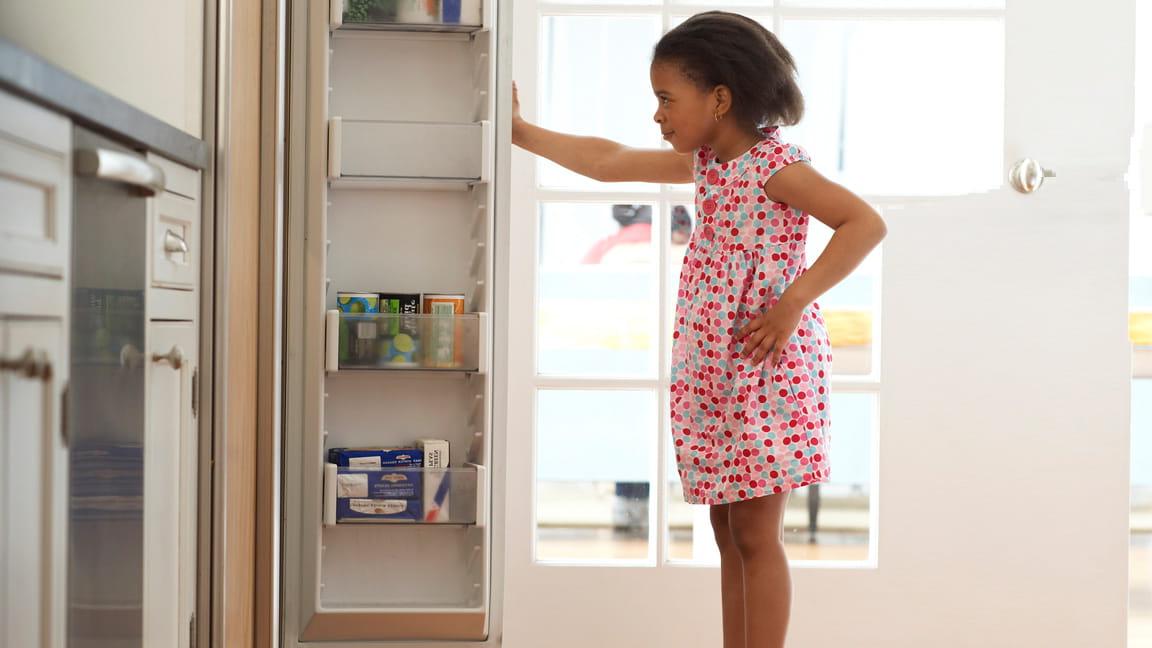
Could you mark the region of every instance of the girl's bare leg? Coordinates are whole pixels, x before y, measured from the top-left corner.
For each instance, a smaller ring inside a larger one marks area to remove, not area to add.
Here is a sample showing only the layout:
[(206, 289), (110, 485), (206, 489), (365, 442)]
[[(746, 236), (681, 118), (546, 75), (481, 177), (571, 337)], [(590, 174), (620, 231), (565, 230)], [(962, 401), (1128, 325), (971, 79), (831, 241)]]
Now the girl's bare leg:
[(730, 504), (729, 521), (733, 540), (743, 565), (745, 642), (742, 648), (784, 648), (791, 606), (792, 587), (788, 561), (782, 541), (782, 520), (788, 492)]
[(723, 648), (745, 648), (745, 634), (743, 562), (736, 547), (729, 522), (729, 504), (710, 506), (710, 517), (721, 558), (721, 574), (723, 637)]

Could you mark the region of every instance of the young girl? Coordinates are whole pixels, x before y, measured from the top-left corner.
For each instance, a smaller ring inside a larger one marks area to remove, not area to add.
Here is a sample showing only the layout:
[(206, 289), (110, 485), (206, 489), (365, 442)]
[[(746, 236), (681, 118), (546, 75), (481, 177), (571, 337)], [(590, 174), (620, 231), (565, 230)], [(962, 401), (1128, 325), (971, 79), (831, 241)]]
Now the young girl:
[[(671, 418), (675, 449), (686, 502), (707, 505), (720, 552), (724, 648), (782, 648), (791, 606), (791, 582), (782, 539), (782, 517), (789, 491), (830, 479), (828, 454), (830, 345), (816, 299), (848, 275), (885, 236), (886, 228), (878, 214), (855, 195), (814, 171), (803, 148), (779, 140), (778, 126), (798, 123), (804, 110), (792, 57), (775, 37), (757, 22), (733, 13), (712, 11), (695, 15), (665, 35), (655, 47), (649, 74), (658, 105), (653, 118), (673, 150), (637, 150), (604, 139), (561, 134), (524, 122), (514, 101), (513, 143), (583, 175), (605, 182), (695, 183), (698, 224), (689, 243), (681, 273), (676, 310), (671, 371)], [(810, 215), (836, 230), (823, 254), (806, 269), (805, 245)]]

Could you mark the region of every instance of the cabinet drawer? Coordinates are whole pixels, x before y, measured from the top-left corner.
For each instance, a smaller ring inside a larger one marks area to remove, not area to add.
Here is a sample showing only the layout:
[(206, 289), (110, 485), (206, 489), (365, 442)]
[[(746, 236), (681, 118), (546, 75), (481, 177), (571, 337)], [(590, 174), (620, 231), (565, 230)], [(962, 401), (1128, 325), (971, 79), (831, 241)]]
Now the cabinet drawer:
[(151, 238), (151, 283), (152, 287), (191, 291), (195, 289), (198, 275), (199, 239), (199, 213), (197, 201), (164, 191), (153, 199)]
[(198, 201), (200, 193), (200, 171), (189, 168), (150, 152), (147, 156), (148, 161), (162, 169), (165, 176), (165, 183), (167, 191)]
[(0, 270), (58, 278), (63, 278), (68, 260), (71, 205), (69, 159), (70, 125), (65, 118), (0, 92), (0, 221)]

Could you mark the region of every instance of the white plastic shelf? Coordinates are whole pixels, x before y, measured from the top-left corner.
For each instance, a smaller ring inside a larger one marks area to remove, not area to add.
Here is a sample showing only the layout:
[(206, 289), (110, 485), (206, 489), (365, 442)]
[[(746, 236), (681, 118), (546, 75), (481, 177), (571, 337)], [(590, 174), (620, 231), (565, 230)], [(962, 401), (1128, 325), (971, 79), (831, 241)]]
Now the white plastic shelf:
[(472, 464), (459, 468), (384, 467), (344, 467), (331, 463), (324, 463), (324, 525), (329, 526), (340, 524), (469, 525), (484, 526), (487, 516), (487, 487), (485, 466)]
[(467, 189), (473, 185), (488, 182), (491, 173), (492, 129), (489, 121), (464, 124), (359, 120), (347, 120), (334, 116), (329, 122), (329, 182), (334, 187), (408, 188), (423, 189)]
[(395, 314), (391, 313), (346, 313), (330, 309), (326, 315), (326, 368), (328, 372), (355, 371), (439, 371), (473, 373), (486, 373), (488, 362), (488, 319), (486, 313), (468, 313), (456, 315)]

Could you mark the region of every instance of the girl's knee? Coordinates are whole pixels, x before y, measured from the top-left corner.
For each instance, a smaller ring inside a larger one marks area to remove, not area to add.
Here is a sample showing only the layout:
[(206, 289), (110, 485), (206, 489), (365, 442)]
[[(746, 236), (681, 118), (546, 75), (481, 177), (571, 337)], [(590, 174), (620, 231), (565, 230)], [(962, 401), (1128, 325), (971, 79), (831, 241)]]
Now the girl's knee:
[(734, 549), (732, 533), (729, 517), (729, 505), (713, 505), (710, 509), (710, 520), (716, 542), (722, 553)]
[(787, 497), (777, 495), (738, 503), (733, 506), (729, 519), (732, 541), (742, 557), (754, 557), (763, 553), (782, 551), (781, 531), (783, 507)]
[(735, 549), (743, 559), (753, 558), (781, 551), (783, 547), (779, 533), (772, 525), (762, 524), (751, 525), (733, 524), (731, 531), (731, 541)]

